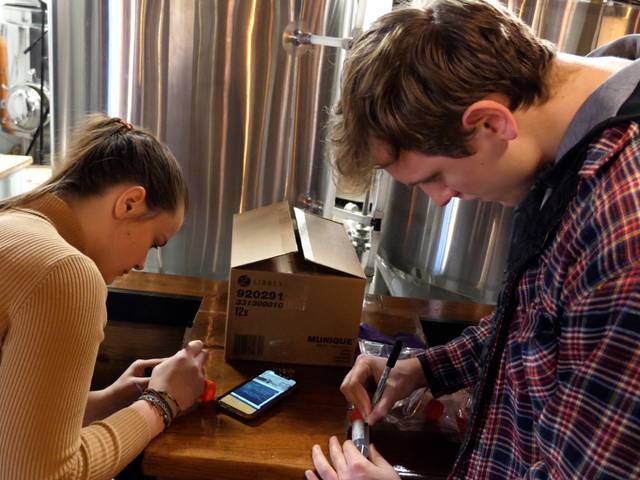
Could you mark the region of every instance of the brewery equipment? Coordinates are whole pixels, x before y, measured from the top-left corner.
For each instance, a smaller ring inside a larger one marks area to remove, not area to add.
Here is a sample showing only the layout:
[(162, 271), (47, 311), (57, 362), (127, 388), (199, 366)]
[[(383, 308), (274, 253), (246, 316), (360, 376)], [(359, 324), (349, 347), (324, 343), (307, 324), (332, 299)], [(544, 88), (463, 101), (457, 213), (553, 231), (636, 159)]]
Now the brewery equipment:
[[(183, 229), (162, 250), (161, 265), (155, 255), (149, 256), (146, 269), (226, 279), (229, 269), (232, 214), (286, 199), (330, 217), (335, 195), (331, 171), (326, 159), (323, 133), (329, 107), (335, 102), (339, 72), (345, 50), (325, 45), (322, 40), (350, 38), (357, 10), (354, 0), (51, 0), (51, 23), (54, 154), (54, 165), (61, 163), (72, 126), (88, 112), (102, 111), (151, 130), (172, 149), (182, 167), (190, 187), (191, 203)], [(297, 44), (285, 41), (296, 31), (310, 36)]]

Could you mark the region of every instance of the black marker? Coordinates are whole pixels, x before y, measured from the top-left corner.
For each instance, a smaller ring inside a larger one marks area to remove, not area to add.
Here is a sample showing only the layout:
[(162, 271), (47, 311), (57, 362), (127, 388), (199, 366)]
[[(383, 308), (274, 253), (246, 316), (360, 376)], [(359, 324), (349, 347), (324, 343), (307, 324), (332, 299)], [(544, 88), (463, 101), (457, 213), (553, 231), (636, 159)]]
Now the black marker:
[(392, 368), (394, 367), (403, 346), (402, 340), (396, 340), (392, 351), (388, 359), (385, 367), (381, 376), (374, 394), (372, 400), (372, 409), (378, 401), (382, 395), (385, 388), (388, 377)]
[[(352, 414), (351, 420), (352, 424), (351, 438), (356, 447), (364, 456), (368, 458), (369, 452), (369, 424), (363, 420), (356, 408)], [(395, 365), (403, 345), (402, 340), (396, 340), (392, 351), (388, 359), (385, 367), (379, 381), (372, 400), (372, 409), (383, 393), (390, 371)]]

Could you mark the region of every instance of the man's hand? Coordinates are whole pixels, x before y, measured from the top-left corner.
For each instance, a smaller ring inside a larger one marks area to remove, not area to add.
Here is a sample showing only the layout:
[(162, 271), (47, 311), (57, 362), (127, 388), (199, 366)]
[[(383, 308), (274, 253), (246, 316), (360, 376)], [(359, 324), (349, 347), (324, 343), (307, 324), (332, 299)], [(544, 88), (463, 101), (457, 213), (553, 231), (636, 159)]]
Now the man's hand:
[(360, 480), (396, 480), (400, 478), (393, 468), (377, 451), (374, 446), (370, 445), (370, 461), (362, 455), (351, 441), (346, 441), (342, 447), (335, 436), (330, 437), (329, 448), (331, 464), (324, 455), (320, 446), (315, 444), (312, 450), (312, 457), (314, 465), (319, 477), (309, 469), (305, 474), (307, 480)]
[(361, 412), (370, 425), (375, 424), (379, 419), (383, 418), (397, 401), (405, 398), (418, 388), (426, 385), (423, 370), (417, 357), (398, 361), (389, 375), (384, 392), (372, 412), (370, 396), (365, 386), (373, 380), (377, 383), (384, 369), (387, 359), (368, 355), (359, 355), (353, 367), (343, 380), (340, 389), (347, 399), (351, 403)]

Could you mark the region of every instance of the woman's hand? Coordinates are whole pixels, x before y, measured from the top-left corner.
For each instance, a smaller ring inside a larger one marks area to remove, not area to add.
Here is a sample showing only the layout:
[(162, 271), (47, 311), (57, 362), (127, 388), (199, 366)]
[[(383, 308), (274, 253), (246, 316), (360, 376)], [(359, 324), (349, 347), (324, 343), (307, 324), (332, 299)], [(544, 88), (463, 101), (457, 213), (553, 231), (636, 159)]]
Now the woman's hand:
[(305, 474), (307, 480), (359, 480), (399, 480), (399, 476), (394, 469), (377, 451), (374, 446), (370, 445), (370, 461), (360, 453), (353, 443), (349, 439), (341, 446), (336, 437), (332, 436), (329, 442), (330, 463), (323, 453), (320, 445), (315, 445), (312, 449), (312, 458), (318, 476), (308, 469)]
[(132, 404), (141, 394), (147, 386), (150, 378), (145, 376), (145, 369), (149, 368), (152, 369), (166, 359), (135, 360), (120, 377), (110, 386), (102, 390), (89, 392), (85, 413), (83, 425), (87, 425), (94, 421), (105, 418), (115, 412)]
[(361, 354), (357, 358), (354, 365), (343, 381), (340, 389), (347, 399), (351, 403), (361, 412), (370, 425), (375, 424), (379, 419), (383, 418), (397, 401), (405, 398), (418, 388), (427, 384), (420, 362), (416, 357), (403, 360), (398, 360), (395, 366), (390, 373), (383, 393), (372, 411), (370, 395), (366, 388), (367, 384), (373, 380), (377, 383), (383, 372), (387, 359), (374, 356)]
[(192, 406), (202, 393), (204, 386), (204, 366), (207, 360), (208, 352), (204, 350), (202, 341), (197, 340), (189, 343), (186, 347), (156, 366), (153, 371), (148, 387), (160, 391), (168, 392), (176, 401), (180, 410), (184, 411)]
[(110, 386), (106, 389), (109, 393), (112, 403), (118, 407), (117, 409), (123, 408), (134, 402), (148, 386), (151, 377), (145, 376), (145, 369), (151, 370), (167, 359), (163, 358), (161, 359), (154, 359), (138, 360), (134, 361), (120, 377)]

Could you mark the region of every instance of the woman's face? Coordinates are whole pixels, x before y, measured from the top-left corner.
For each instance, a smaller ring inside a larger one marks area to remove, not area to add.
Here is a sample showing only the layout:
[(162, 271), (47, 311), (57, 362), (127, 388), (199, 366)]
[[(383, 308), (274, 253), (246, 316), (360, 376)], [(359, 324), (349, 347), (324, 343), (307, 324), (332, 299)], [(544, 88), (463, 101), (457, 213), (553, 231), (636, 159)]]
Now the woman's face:
[(181, 203), (179, 207), (175, 212), (161, 212), (152, 217), (132, 220), (123, 225), (115, 240), (116, 251), (120, 253), (113, 256), (113, 262), (110, 272), (113, 276), (109, 283), (116, 277), (128, 273), (131, 269), (142, 270), (148, 253), (151, 248), (158, 248), (164, 246), (182, 226), (184, 219), (184, 208)]
[(85, 252), (95, 263), (108, 285), (116, 278), (134, 269), (143, 269), (149, 249), (164, 246), (182, 226), (185, 214), (184, 201), (179, 201), (175, 211), (149, 211), (146, 200), (146, 190), (140, 185), (121, 184), (110, 188), (98, 195), (79, 199), (67, 198), (78, 218), (86, 238)]
[(127, 273), (133, 269), (140, 270), (144, 268), (145, 260), (150, 249), (164, 246), (182, 226), (184, 219), (184, 207), (181, 202), (175, 212), (162, 211), (152, 216), (148, 214), (135, 218), (123, 218), (116, 225), (102, 249), (94, 254), (93, 258), (102, 273), (106, 283), (110, 284), (117, 277)]

